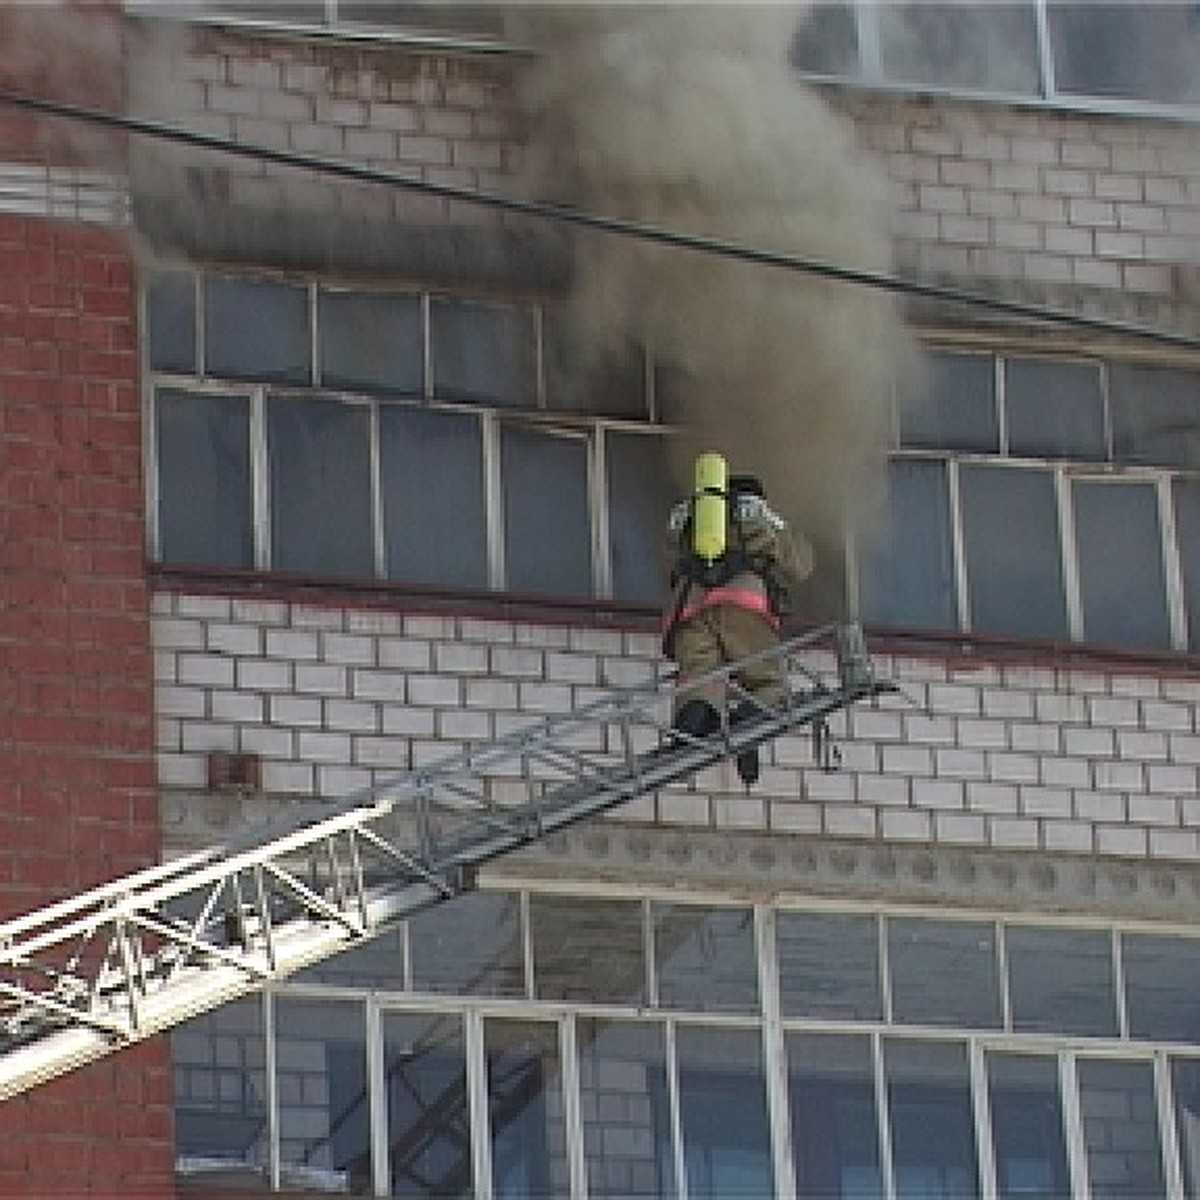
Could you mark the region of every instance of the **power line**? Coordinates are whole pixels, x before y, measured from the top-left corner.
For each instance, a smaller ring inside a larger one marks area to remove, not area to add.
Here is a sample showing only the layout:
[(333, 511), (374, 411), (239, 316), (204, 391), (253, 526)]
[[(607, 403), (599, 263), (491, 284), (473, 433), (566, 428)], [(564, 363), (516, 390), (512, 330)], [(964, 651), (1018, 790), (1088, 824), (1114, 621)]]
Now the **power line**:
[(1191, 351), (1200, 351), (1200, 338), (1170, 331), (902, 278), (882, 272), (849, 267), (540, 201), (420, 179), (373, 167), (276, 148), (249, 145), (155, 121), (0, 89), (0, 104), (63, 119), (78, 121), (148, 138), (366, 183), (418, 192), (461, 203), (482, 206), (572, 226), (734, 260), (806, 274), (892, 293), (998, 312), (1030, 320), (1154, 342)]

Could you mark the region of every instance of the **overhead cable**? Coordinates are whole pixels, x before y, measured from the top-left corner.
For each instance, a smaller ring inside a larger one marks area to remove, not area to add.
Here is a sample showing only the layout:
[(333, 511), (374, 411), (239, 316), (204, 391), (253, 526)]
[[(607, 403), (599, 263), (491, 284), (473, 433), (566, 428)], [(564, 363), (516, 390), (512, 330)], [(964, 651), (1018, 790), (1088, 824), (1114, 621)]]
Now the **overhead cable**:
[(370, 166), (283, 149), (248, 144), (152, 120), (0, 89), (0, 104), (54, 117), (81, 122), (143, 137), (370, 184), (422, 193), (443, 199), (515, 213), (552, 222), (762, 266), (787, 270), (892, 293), (997, 312), (1030, 320), (1154, 342), (1200, 353), (1200, 339), (1186, 334), (908, 279), (882, 272), (841, 265), (541, 201), (412, 177)]

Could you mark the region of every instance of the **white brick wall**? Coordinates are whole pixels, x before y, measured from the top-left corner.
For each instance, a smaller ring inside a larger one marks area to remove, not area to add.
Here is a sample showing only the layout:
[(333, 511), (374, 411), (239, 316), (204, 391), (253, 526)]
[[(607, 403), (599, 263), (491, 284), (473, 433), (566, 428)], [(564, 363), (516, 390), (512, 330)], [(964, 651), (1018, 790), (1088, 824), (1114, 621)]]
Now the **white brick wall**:
[[(746, 797), (729, 763), (708, 769), (697, 780), (620, 811), (624, 819), (655, 820), (665, 825), (819, 834), (847, 838), (1179, 860), (1200, 860), (1200, 732), (1195, 715), (1200, 683), (1180, 677), (951, 663), (877, 655), (877, 671), (903, 689), (831, 719), (841, 758), (836, 770), (820, 768), (807, 730), (785, 735), (766, 751), (762, 782)], [(471, 742), (502, 735), (543, 715), (578, 707), (599, 695), (598, 679), (634, 685), (663, 670), (656, 637), (648, 634), (399, 614), (161, 593), (154, 597), (160, 777), (164, 789), (203, 789), (208, 750), (248, 751), (262, 755), (264, 788), (276, 795), (332, 799), (393, 773), (437, 761)], [(827, 656), (816, 656), (813, 668), (829, 671)], [(603, 749), (585, 734), (582, 749)]]

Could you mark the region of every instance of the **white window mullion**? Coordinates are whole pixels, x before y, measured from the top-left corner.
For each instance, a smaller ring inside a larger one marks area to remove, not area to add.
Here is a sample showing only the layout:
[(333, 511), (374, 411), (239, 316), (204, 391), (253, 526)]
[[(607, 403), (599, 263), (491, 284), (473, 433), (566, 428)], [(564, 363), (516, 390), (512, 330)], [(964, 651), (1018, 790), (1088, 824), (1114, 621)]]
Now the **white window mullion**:
[(996, 1200), (997, 1192), (996, 1168), (986, 1064), (984, 1050), (978, 1040), (973, 1039), (969, 1044), (969, 1075), (974, 1111), (974, 1125), (981, 1200)]
[(268, 571), (272, 564), (274, 551), (272, 543), (271, 528), (269, 473), (265, 388), (259, 386), (253, 390), (250, 400), (250, 449), (252, 492), (252, 519), (255, 569)]
[(1123, 941), (1119, 930), (1113, 929), (1111, 936), (1111, 949), (1113, 965), (1115, 995), (1117, 1008), (1118, 1028), (1118, 1036), (1123, 1040), (1127, 1040), (1130, 1035), (1129, 1029), (1128, 1008), (1126, 997), (1125, 968), (1123, 953)]
[(1084, 637), (1084, 618), (1074, 515), (1073, 493), (1071, 479), (1063, 467), (1054, 470), (1055, 491), (1059, 522), (1059, 532), (1062, 560), (1062, 574), (1067, 613), (1069, 638), (1073, 641), (1082, 641)]
[(1179, 1152), (1179, 1144), (1169, 1057), (1163, 1050), (1155, 1053), (1153, 1062), (1155, 1094), (1160, 1132), (1160, 1146), (1163, 1157), (1163, 1166), (1166, 1195), (1172, 1200), (1184, 1200), (1185, 1188)]
[(854, 6), (861, 71), (864, 81), (870, 83), (877, 83), (883, 81), (883, 71), (878, 24), (878, 8), (876, 4), (860, 0)]
[(493, 1200), (492, 1170), (485, 1045), (483, 1016), (477, 1011), (469, 1011), (465, 1016), (465, 1046), (468, 1102), (470, 1117), (472, 1160), (475, 1185), (473, 1194), (476, 1200)]
[(278, 1076), (279, 1071), (275, 1023), (274, 993), (268, 988), (261, 996), (264, 1046), (265, 1102), (267, 1114), (267, 1174), (271, 1190), (276, 1191), (281, 1188), (281, 1161)]
[(1059, 1060), (1059, 1073), (1064, 1129), (1073, 1200), (1089, 1200), (1086, 1146), (1078, 1087), (1078, 1076), (1076, 1058), (1073, 1052), (1068, 1051), (1061, 1054)]
[(1172, 648), (1178, 651), (1186, 651), (1188, 647), (1188, 628), (1182, 565), (1179, 549), (1172, 480), (1170, 476), (1164, 474), (1159, 476), (1156, 483), (1165, 585)]
[(589, 476), (587, 492), (590, 500), (593, 573), (593, 586), (598, 596), (606, 599), (611, 597), (613, 588), (609, 497), (606, 486), (607, 474), (607, 429), (598, 426), (589, 440), (588, 466)]
[(559, 1028), (565, 1149), (568, 1159), (568, 1168), (572, 1200), (587, 1200), (587, 1177), (581, 1100), (580, 1073), (576, 1020), (573, 1014), (565, 1013), (560, 1017)]
[(506, 570), (503, 531), (503, 496), (500, 466), (500, 423), (494, 412), (481, 413), (485, 504), (486, 513), (485, 520), (488, 566), (488, 585), (495, 589), (502, 589), (505, 585)]
[(883, 1040), (880, 1033), (875, 1032), (871, 1036), (878, 1143), (884, 1200), (896, 1200), (897, 1190), (893, 1156), (891, 1123), (883, 1048)]
[(369, 407), (369, 461), (371, 477), (370, 484), (373, 544), (374, 572), (377, 579), (385, 579), (387, 574), (386, 535), (382, 486), (382, 458), (380, 405), (378, 401), (372, 400)]
[(1033, 0), (1039, 57), (1039, 73), (1041, 96), (1046, 99), (1052, 98), (1057, 92), (1056, 78), (1046, 5), (1045, 0)]
[(796, 1195), (796, 1186), (789, 1113), (787, 1048), (782, 1023), (775, 931), (774, 911), (767, 906), (756, 905), (754, 911), (758, 974), (763, 1024), (762, 1032), (766, 1086), (776, 1200), (792, 1200)]
[(956, 600), (958, 608), (958, 629), (963, 632), (970, 632), (971, 620), (968, 573), (966, 565), (965, 538), (960, 490), (959, 465), (958, 460), (950, 459), (946, 461), (946, 483), (949, 493), (949, 510), (954, 567)]
[(675, 1195), (678, 1200), (688, 1200), (688, 1184), (686, 1170), (686, 1158), (683, 1143), (681, 1108), (679, 1089), (676, 1041), (676, 1023), (669, 1019), (664, 1028), (667, 1084), (673, 1163), (675, 1178)]
[(384, 1062), (383, 1016), (376, 995), (368, 994), (366, 1001), (366, 1017), (365, 1022), (367, 1065), (368, 1113), (373, 1187), (376, 1195), (386, 1195), (390, 1188), (390, 1177), (387, 1093)]

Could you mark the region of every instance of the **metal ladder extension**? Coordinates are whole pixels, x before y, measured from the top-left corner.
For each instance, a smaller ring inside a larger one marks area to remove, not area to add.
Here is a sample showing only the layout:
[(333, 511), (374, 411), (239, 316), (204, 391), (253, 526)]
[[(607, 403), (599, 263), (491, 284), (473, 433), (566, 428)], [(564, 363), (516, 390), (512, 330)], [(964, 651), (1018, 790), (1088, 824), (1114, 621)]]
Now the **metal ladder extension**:
[[(751, 716), (701, 740), (670, 729), (672, 702), (682, 685), (668, 680), (610, 693), (581, 709), (535, 723), (352, 795), (322, 815), (286, 829), (212, 847), (130, 875), (0, 924), (0, 1099), (6, 1099), (363, 942), (410, 915), (470, 889), (481, 863), (672, 783), (790, 730), (810, 724), (818, 746), (829, 714), (894, 687), (875, 679), (858, 626), (831, 624), (754, 658), (780, 657), (786, 664), (791, 691), (781, 709), (755, 708)], [(837, 682), (827, 682), (795, 657), (823, 646), (833, 648)], [(749, 699), (735, 679), (745, 660), (701, 677), (726, 682), (729, 708)]]

